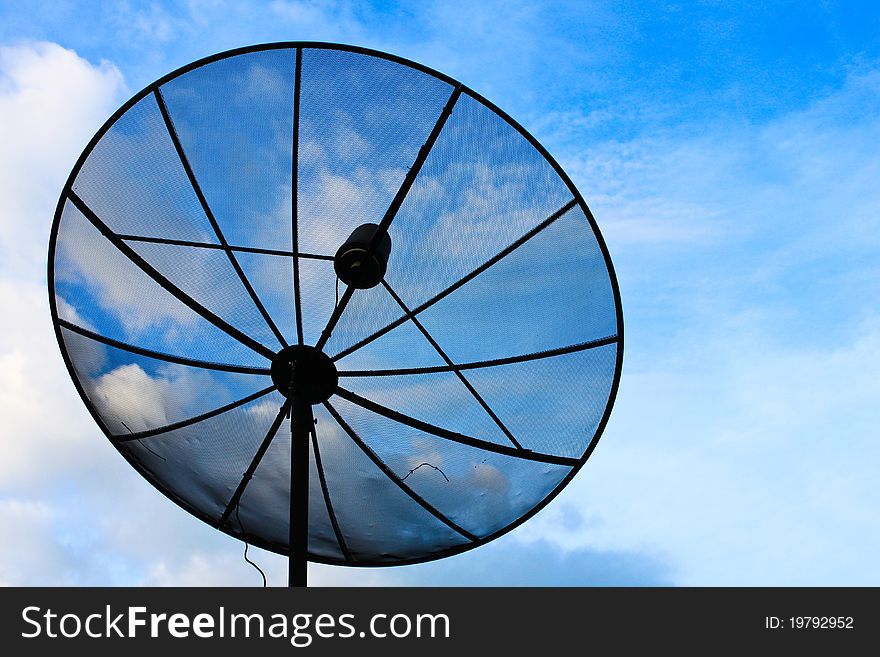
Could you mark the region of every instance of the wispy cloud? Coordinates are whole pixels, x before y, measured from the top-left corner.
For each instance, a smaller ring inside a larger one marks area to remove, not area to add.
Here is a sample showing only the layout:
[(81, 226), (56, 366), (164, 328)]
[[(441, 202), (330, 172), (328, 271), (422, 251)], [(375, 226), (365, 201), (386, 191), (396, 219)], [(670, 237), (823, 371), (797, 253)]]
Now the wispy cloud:
[(607, 550), (586, 548), (564, 549), (554, 543), (543, 540), (523, 544), (509, 536), (462, 555), (416, 568), (402, 568), (395, 574), (401, 584), (425, 586), (472, 586), (477, 583), (488, 586), (670, 586), (675, 580), (675, 572), (663, 556), (649, 551), (629, 550)]
[[(563, 531), (555, 514), (542, 514), (519, 531), (520, 537), (545, 537), (567, 548), (633, 549), (650, 544), (671, 558), (682, 584), (865, 584), (878, 581), (880, 574), (868, 555), (877, 541), (879, 491), (872, 476), (880, 457), (872, 437), (876, 419), (878, 348), (876, 238), (880, 196), (875, 185), (880, 158), (871, 146), (878, 138), (880, 103), (876, 72), (853, 71), (842, 86), (811, 105), (757, 125), (709, 122), (701, 134), (663, 134), (625, 144), (598, 144), (599, 155), (569, 153), (569, 164), (603, 226), (616, 262), (628, 324), (628, 350), (619, 399), (606, 436), (586, 468), (559, 500), (584, 507), (602, 521), (581, 531)], [(671, 203), (694, 210), (666, 215)], [(590, 188), (617, 190), (610, 195), (589, 195)], [(645, 223), (633, 226), (628, 217), (644, 217)], [(608, 173), (623, 165), (618, 182)], [(692, 227), (681, 232), (682, 218)]]

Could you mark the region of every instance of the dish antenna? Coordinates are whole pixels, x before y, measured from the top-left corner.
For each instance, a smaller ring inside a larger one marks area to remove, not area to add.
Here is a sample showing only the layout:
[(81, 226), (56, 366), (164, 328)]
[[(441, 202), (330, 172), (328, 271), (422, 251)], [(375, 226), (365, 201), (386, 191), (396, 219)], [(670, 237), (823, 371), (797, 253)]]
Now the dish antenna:
[(450, 77), (389, 54), (324, 43), (278, 43), (234, 50), (192, 63), (153, 83), (122, 106), (98, 132), (78, 160), (61, 195), (51, 233), (48, 274), (52, 317), (64, 360), (83, 401), (110, 441), (141, 475), (190, 513), (235, 538), (289, 556), (289, 584), (306, 585), (306, 561), (355, 566), (411, 564), (449, 556), (486, 543), (529, 519), (567, 484), (593, 451), (609, 416), (621, 373), (623, 329), (619, 292), (606, 246), (583, 199), (562, 169), (530, 134), (490, 102)]

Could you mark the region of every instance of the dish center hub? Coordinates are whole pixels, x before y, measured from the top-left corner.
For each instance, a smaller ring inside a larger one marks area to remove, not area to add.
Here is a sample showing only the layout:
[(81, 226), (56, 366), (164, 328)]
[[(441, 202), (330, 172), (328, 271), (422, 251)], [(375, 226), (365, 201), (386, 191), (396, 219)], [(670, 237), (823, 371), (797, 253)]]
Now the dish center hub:
[(334, 363), (326, 354), (312, 346), (304, 345), (293, 345), (284, 348), (274, 356), (271, 366), (271, 375), (273, 382), (280, 392), (289, 398), (305, 401), (313, 405), (327, 401), (335, 392), (338, 382), (337, 370)]

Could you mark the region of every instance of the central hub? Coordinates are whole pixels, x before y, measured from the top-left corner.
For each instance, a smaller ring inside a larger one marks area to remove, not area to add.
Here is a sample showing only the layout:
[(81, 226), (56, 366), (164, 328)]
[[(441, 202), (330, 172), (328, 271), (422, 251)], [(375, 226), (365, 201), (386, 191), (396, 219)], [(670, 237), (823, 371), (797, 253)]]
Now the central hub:
[(312, 346), (302, 345), (287, 346), (276, 354), (271, 363), (271, 375), (273, 382), (280, 392), (289, 398), (304, 401), (314, 405), (328, 400), (335, 392), (338, 382), (337, 370), (334, 363), (326, 354)]

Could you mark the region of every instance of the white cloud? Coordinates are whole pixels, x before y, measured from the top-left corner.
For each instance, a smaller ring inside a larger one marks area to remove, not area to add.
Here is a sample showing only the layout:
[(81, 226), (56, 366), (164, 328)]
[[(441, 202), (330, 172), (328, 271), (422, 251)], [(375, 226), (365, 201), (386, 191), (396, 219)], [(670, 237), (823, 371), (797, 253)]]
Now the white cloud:
[(387, 586), (400, 586), (402, 572), (398, 570), (384, 570), (376, 568), (357, 568), (334, 566), (329, 566), (321, 564), (309, 564), (309, 586), (343, 587), (356, 586), (376, 587)]
[[(78, 369), (80, 380), (95, 408), (111, 432), (118, 435), (160, 428), (211, 411), (268, 385), (268, 378), (223, 374), (176, 364), (152, 362), (157, 366), (151, 375), (138, 362), (130, 362), (96, 376), (84, 368)], [(246, 407), (251, 414), (264, 418), (272, 406), (270, 401), (255, 407)], [(83, 341), (84, 345), (76, 344), (77, 367), (89, 360), (80, 356), (83, 349), (93, 346), (89, 341)], [(278, 413), (276, 402), (271, 417)]]
[(49, 315), (47, 294), (43, 285), (34, 283), (12, 283), (3, 279), (0, 283), (0, 306), (17, 309), (0, 323), (0, 397), (2, 401), (3, 429), (0, 433), (0, 448), (4, 457), (0, 460), (0, 481), (3, 487), (38, 487), (55, 476), (88, 460), (88, 446), (98, 432), (71, 383), (57, 346)]
[(104, 61), (94, 65), (55, 43), (40, 43), (0, 48), (0, 122), (4, 127), (4, 136), (0, 143), (0, 198), (4, 199), (0, 214), (0, 266), (7, 275), (37, 277), (43, 274), (48, 236), (55, 205), (65, 180), (77, 157), (89, 138), (116, 107), (126, 90), (122, 75), (114, 65)]
[[(188, 554), (182, 563), (170, 563), (164, 558), (158, 558), (151, 564), (143, 584), (149, 586), (261, 586), (262, 580), (259, 573), (243, 560), (243, 555), (228, 550), (218, 554), (195, 551)], [(250, 548), (248, 556), (266, 573), (268, 585), (286, 584), (286, 567), (281, 557)]]
[(217, 4), (216, 0), (205, 0), (201, 2), (191, 0), (182, 7), (175, 6), (174, 11), (170, 11), (161, 3), (156, 1), (131, 3), (126, 0), (114, 4), (112, 8), (106, 8), (108, 20), (118, 34), (123, 35), (130, 40), (164, 44), (172, 41), (190, 29), (193, 21), (197, 21), (203, 15), (208, 3)]
[[(149, 586), (262, 586), (262, 577), (253, 567), (245, 562), (243, 556), (244, 544), (236, 541), (233, 545), (227, 545), (222, 551), (214, 552), (194, 551), (187, 554), (183, 561), (171, 563), (163, 558), (155, 559), (142, 584)], [(308, 574), (309, 587), (368, 586), (394, 586), (397, 580), (394, 575), (374, 569), (362, 569), (310, 564)], [(288, 586), (287, 558), (250, 546), (247, 556), (264, 571), (269, 587)]]
[(73, 306), (66, 301), (61, 295), (56, 295), (56, 304), (59, 317), (85, 329), (95, 332), (96, 328), (91, 322), (80, 315)]
[(270, 10), (284, 19), (299, 23), (309, 23), (324, 20), (325, 14), (318, 3), (293, 0), (274, 0), (270, 5)]
[(0, 564), (0, 586), (13, 586), (36, 582), (48, 583), (64, 569), (55, 567), (63, 560), (63, 549), (52, 538), (51, 532), (54, 510), (49, 504), (19, 499), (0, 498), (0, 522), (6, 528), (14, 528), (15, 540), (3, 541), (4, 558)]
[(246, 406), (248, 414), (249, 414), (266, 421), (271, 421), (276, 417), (279, 411), (279, 406), (277, 401), (267, 399), (267, 400)]
[(360, 32), (363, 28), (353, 16), (351, 3), (335, 1), (327, 2), (316, 2), (312, 0), (273, 0), (269, 5), (269, 11), (284, 24), (297, 26), (301, 29), (309, 29), (313, 32), (339, 31), (350, 32)]
[(188, 397), (193, 394), (187, 387), (164, 377), (151, 377), (138, 364), (127, 364), (119, 367), (102, 375), (92, 383), (91, 397), (101, 415), (115, 433), (126, 433), (121, 427), (116, 430), (119, 423), (111, 421), (116, 417), (124, 421), (130, 432), (138, 432), (166, 425), (180, 417), (182, 404), (178, 393)]

